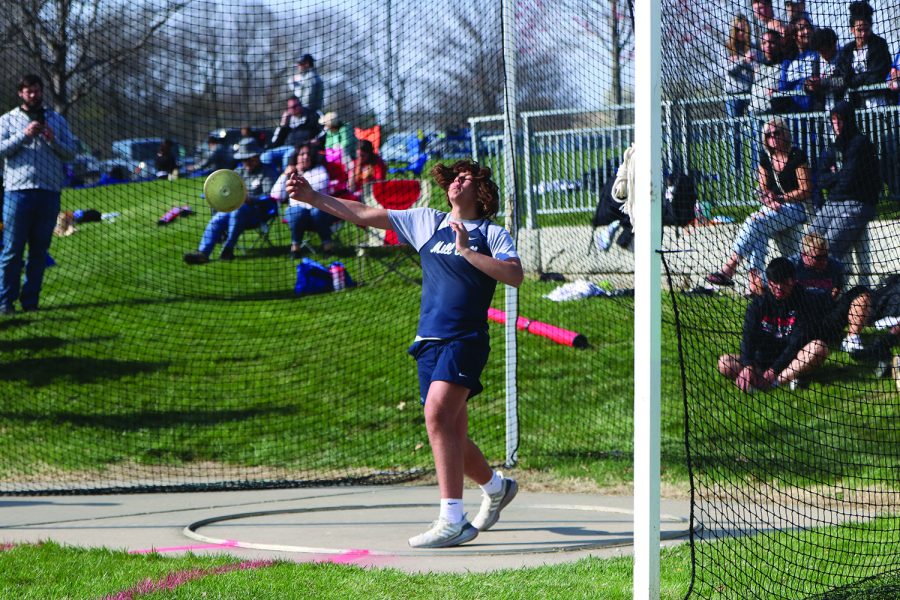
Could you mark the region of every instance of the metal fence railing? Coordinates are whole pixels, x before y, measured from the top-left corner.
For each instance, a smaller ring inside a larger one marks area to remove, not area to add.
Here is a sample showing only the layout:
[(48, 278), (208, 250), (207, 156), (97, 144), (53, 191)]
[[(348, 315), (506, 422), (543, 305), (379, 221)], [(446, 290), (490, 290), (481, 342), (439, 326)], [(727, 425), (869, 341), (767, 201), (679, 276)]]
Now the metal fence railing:
[[(633, 105), (621, 105), (590, 111), (546, 111), (520, 113), (520, 179), (524, 205), (524, 226), (534, 228), (540, 215), (594, 212), (604, 181), (613, 176), (624, 152), (633, 139)], [(756, 169), (762, 125), (770, 116), (729, 118), (724, 116), (725, 96), (681, 101), (667, 101), (663, 108), (663, 156), (665, 173), (690, 172), (695, 177), (700, 201), (710, 208), (747, 205), (756, 201), (753, 191), (757, 183)], [(892, 197), (900, 195), (900, 106), (892, 105), (857, 110), (858, 127), (876, 144), (882, 176)], [(795, 144), (805, 152), (814, 171), (833, 137), (828, 114), (821, 112), (779, 114), (787, 122)], [(502, 164), (503, 115), (492, 115), (469, 118), (474, 158), (500, 172)], [(568, 119), (567, 127), (553, 127)], [(578, 119), (588, 122), (579, 126)]]

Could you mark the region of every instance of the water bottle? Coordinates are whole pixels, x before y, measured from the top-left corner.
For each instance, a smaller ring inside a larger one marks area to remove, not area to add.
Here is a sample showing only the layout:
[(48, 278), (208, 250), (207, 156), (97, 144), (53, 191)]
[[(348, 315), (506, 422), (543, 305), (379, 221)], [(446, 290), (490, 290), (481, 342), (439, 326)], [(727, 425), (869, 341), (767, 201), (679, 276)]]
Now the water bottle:
[(336, 262), (330, 266), (330, 272), (332, 277), (333, 291), (339, 291), (345, 289), (345, 269), (342, 263)]

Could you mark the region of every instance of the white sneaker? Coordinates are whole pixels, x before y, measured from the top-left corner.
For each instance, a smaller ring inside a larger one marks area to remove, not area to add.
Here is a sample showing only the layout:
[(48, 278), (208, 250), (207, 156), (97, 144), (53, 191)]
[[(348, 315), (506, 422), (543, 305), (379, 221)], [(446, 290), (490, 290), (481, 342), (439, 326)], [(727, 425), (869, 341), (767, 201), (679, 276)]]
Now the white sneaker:
[(789, 385), (789, 389), (793, 391), (803, 389), (807, 387), (807, 383), (803, 380), (799, 379), (795, 379), (790, 381)]
[(899, 392), (900, 390), (900, 355), (894, 355), (892, 362), (892, 375), (896, 385)]
[(456, 546), (472, 540), (478, 535), (479, 531), (464, 519), (458, 523), (451, 523), (442, 517), (432, 523), (432, 527), (428, 531), (408, 539), (410, 546), (414, 548), (439, 548)]
[(847, 353), (851, 353), (860, 351), (864, 349), (863, 345), (858, 334), (848, 334), (843, 340), (841, 344), (841, 350)]
[(482, 503), (479, 512), (473, 520), (471, 524), (480, 531), (485, 531), (492, 527), (498, 521), (501, 510), (507, 506), (514, 498), (517, 494), (518, 488), (517, 482), (513, 479), (507, 478), (502, 478), (502, 486), (500, 491), (495, 494), (490, 495), (482, 493)]

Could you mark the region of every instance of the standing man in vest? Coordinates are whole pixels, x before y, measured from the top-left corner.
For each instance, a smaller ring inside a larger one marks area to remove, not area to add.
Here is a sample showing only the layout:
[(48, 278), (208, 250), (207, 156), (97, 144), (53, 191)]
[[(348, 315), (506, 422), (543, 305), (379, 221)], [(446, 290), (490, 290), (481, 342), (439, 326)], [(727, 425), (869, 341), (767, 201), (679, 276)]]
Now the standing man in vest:
[(289, 83), (294, 96), (298, 98), (303, 106), (316, 113), (320, 113), (323, 107), (324, 91), (324, 84), (315, 67), (314, 58), (309, 54), (305, 54), (296, 62), (296, 71)]
[[(14, 304), (17, 299), (24, 311), (37, 311), (47, 256), (60, 207), (61, 190), (65, 178), (63, 162), (73, 159), (76, 153), (75, 142), (64, 117), (43, 104), (43, 81), (36, 75), (25, 75), (18, 85), (19, 106), (0, 117), (0, 158), (5, 161), (4, 173), (5, 191), (3, 210), (4, 229), (2, 251), (0, 255), (0, 314), (10, 315), (15, 312)], [(25, 245), (29, 248), (24, 283), (20, 285)]]

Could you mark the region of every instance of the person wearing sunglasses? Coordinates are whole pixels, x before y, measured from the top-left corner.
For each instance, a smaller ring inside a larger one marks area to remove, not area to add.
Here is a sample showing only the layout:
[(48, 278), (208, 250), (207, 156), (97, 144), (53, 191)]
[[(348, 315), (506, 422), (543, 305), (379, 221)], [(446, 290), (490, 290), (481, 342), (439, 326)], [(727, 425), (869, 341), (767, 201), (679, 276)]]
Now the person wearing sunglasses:
[(769, 239), (777, 233), (799, 227), (807, 218), (805, 203), (811, 196), (811, 182), (807, 158), (802, 150), (792, 145), (791, 137), (786, 123), (781, 117), (773, 117), (764, 125), (763, 132), (765, 152), (761, 154), (758, 171), (759, 193), (762, 206), (744, 221), (732, 246), (732, 254), (719, 270), (707, 276), (706, 281), (718, 286), (731, 286), (738, 267), (744, 259), (748, 260), (751, 278), (760, 276), (764, 268)]

